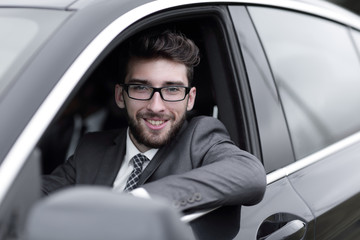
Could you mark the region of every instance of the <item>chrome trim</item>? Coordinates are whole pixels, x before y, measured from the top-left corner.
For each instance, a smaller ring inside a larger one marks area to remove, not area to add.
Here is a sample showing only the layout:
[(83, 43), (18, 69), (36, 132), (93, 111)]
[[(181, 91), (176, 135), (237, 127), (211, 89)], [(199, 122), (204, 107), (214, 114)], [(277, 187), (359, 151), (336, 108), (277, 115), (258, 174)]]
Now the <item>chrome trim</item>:
[[(267, 174), (267, 185), (275, 182), (296, 172), (313, 164), (335, 153), (351, 146), (357, 143), (360, 143), (360, 132), (352, 135), (324, 149), (306, 157), (295, 162), (283, 168), (281, 168), (271, 173)], [(204, 215), (217, 209), (217, 208), (201, 211), (183, 216), (181, 219), (184, 223), (188, 223)]]
[(182, 216), (180, 220), (185, 223), (188, 223), (202, 216), (219, 208), (220, 207), (215, 207), (217, 208), (212, 208), (214, 209), (200, 211), (193, 213)]
[(275, 170), (275, 171), (268, 174), (267, 175), (266, 179), (267, 181), (267, 185), (268, 185), (287, 176), (285, 168), (287, 168), (285, 167), (283, 168), (282, 168)]
[[(360, 29), (360, 20), (350, 15), (344, 16), (319, 7), (313, 6), (300, 2), (281, 0), (246, 0), (231, 1), (211, 0), (175, 0), (171, 1), (165, 0), (159, 0), (142, 5), (126, 13), (118, 18), (103, 30), (88, 46), (78, 57), (57, 84), (34, 115), (9, 152), (0, 167), (0, 180), (1, 184), (0, 191), (0, 203), (2, 203), (4, 198), (12, 183), (21, 169), (24, 163), (39, 139), (63, 103), (86, 71), (93, 62), (116, 36), (136, 21), (152, 13), (174, 7), (200, 3), (210, 3), (251, 4), (287, 8), (299, 11), (303, 11), (331, 19), (351, 26)], [(268, 183), (277, 180), (279, 175), (284, 175), (283, 171), (287, 173), (305, 166), (295, 162), (294, 165), (289, 166), (268, 175)], [(306, 163), (316, 161), (310, 158), (307, 158)]]
[(317, 152), (299, 160), (283, 168), (277, 170), (267, 175), (267, 184), (270, 184), (282, 178), (290, 175), (317, 162), (333, 154), (349, 147), (357, 143), (360, 143), (360, 131), (354, 134), (331, 145)]

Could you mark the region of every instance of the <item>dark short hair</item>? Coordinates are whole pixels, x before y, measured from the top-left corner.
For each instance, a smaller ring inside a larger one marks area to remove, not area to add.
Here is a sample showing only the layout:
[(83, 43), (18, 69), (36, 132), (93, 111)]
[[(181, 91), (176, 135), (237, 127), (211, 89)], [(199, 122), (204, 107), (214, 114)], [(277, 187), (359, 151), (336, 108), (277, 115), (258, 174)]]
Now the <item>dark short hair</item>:
[(130, 60), (134, 58), (151, 59), (164, 58), (176, 62), (184, 64), (187, 69), (187, 76), (190, 87), (192, 83), (194, 72), (194, 67), (198, 65), (200, 61), (199, 49), (192, 40), (188, 38), (183, 34), (177, 31), (167, 29), (162, 31), (154, 31), (154, 30), (143, 32), (133, 36), (128, 40), (122, 53), (123, 55), (123, 61), (121, 61), (122, 69), (125, 70), (122, 75), (120, 81), (124, 81), (126, 75), (128, 70), (128, 64)]

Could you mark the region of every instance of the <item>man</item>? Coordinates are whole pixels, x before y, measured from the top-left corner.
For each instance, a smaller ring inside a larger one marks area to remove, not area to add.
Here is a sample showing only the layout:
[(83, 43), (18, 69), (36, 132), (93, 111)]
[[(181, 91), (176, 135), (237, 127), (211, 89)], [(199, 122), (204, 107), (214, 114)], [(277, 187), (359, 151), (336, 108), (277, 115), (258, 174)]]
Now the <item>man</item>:
[[(196, 96), (196, 88), (192, 87), (193, 67), (199, 63), (199, 50), (193, 42), (181, 34), (169, 31), (154, 34), (149, 33), (134, 37), (129, 43), (125, 75), (122, 83), (115, 86), (115, 100), (118, 107), (126, 110), (129, 125), (128, 129), (87, 134), (78, 146), (73, 156), (63, 165), (59, 167), (49, 176), (44, 176), (43, 192), (48, 193), (66, 186), (78, 184), (110, 185), (115, 191), (130, 191), (135, 195), (160, 196), (172, 202), (174, 206), (183, 212), (233, 205), (254, 205), (262, 199), (265, 189), (265, 173), (262, 165), (258, 159), (234, 145), (221, 122), (211, 117), (197, 117), (187, 122), (185, 113), (193, 108)], [(139, 168), (141, 169), (138, 174), (134, 173)], [(139, 158), (144, 159), (138, 163)]]

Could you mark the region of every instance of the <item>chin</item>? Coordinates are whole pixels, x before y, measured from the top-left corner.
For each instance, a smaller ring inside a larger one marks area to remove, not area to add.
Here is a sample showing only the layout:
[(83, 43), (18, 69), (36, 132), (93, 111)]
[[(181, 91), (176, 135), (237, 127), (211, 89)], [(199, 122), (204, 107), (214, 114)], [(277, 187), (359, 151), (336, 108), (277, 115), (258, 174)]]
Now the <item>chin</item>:
[(160, 138), (162, 139), (157, 138), (153, 139), (155, 138), (146, 138), (145, 140), (144, 138), (144, 142), (143, 140), (145, 146), (152, 148), (159, 148), (165, 145), (166, 145), (169, 140), (169, 138)]

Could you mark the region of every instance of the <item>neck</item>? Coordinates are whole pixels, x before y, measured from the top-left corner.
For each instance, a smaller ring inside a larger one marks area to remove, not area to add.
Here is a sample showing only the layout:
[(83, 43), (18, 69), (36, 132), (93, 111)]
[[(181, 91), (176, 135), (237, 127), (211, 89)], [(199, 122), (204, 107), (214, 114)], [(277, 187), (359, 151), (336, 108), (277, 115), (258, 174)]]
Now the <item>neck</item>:
[(131, 133), (130, 134), (130, 138), (133, 143), (138, 150), (142, 153), (143, 153), (151, 149), (151, 148), (146, 146), (143, 144), (138, 143)]

